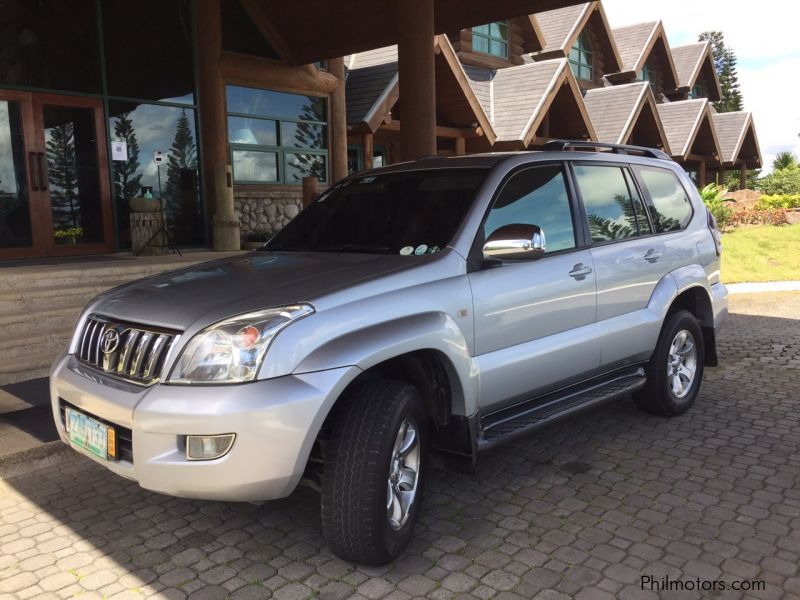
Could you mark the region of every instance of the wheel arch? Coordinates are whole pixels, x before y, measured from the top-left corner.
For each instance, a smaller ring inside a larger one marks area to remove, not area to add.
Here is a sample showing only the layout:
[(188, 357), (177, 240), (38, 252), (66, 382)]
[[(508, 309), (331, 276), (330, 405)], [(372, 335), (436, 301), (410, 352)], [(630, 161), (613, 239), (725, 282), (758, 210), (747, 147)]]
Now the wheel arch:
[(718, 365), (718, 359), (716, 345), (716, 334), (714, 326), (714, 313), (710, 294), (703, 285), (692, 285), (679, 292), (670, 305), (666, 317), (679, 310), (686, 310), (693, 314), (697, 320), (703, 333), (704, 345), (705, 366), (714, 367)]

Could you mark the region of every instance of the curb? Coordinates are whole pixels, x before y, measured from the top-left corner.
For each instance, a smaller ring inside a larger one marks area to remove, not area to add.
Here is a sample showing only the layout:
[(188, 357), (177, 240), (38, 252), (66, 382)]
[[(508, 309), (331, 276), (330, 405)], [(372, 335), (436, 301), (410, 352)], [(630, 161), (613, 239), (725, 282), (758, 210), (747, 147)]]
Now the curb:
[(7, 479), (26, 474), (33, 471), (48, 467), (57, 462), (68, 454), (71, 449), (60, 440), (46, 442), (39, 446), (3, 457), (0, 463), (0, 479)]
[(779, 281), (777, 282), (757, 282), (737, 283), (727, 284), (726, 287), (730, 294), (758, 293), (775, 292), (783, 292), (800, 291), (800, 281)]

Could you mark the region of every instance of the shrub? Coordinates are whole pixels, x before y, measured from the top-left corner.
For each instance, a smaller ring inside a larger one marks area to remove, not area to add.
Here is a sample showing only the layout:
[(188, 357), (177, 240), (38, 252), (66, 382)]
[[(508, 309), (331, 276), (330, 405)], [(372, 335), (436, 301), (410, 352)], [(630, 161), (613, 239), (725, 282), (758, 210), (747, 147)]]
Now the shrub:
[(773, 171), (772, 173), (760, 179), (758, 183), (759, 190), (765, 195), (795, 195), (800, 194), (800, 167), (795, 165)]
[(757, 210), (776, 209), (789, 209), (800, 208), (800, 194), (790, 195), (783, 194), (781, 195), (766, 195), (761, 197), (755, 207)]
[(704, 187), (700, 192), (701, 197), (709, 211), (714, 217), (720, 230), (724, 231), (730, 223), (733, 211), (728, 205), (728, 201), (723, 199), (723, 195), (727, 192), (726, 188), (712, 183)]
[(274, 235), (273, 231), (266, 229), (257, 229), (249, 232), (246, 237), (246, 241), (251, 242), (266, 242), (270, 240)]
[(730, 218), (729, 222), (731, 226), (752, 225), (772, 225), (779, 226), (788, 224), (787, 211), (781, 208), (772, 208), (759, 210), (754, 208), (752, 209), (744, 209), (733, 212)]

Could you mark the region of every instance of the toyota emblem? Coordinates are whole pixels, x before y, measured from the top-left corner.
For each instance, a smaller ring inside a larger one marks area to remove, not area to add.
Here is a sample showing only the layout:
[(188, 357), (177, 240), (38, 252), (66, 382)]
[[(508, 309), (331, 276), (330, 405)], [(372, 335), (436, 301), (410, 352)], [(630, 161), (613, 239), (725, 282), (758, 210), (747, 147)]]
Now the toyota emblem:
[(117, 330), (112, 328), (113, 329), (108, 329), (103, 333), (101, 343), (101, 349), (104, 354), (110, 354), (116, 351), (120, 342), (120, 336)]

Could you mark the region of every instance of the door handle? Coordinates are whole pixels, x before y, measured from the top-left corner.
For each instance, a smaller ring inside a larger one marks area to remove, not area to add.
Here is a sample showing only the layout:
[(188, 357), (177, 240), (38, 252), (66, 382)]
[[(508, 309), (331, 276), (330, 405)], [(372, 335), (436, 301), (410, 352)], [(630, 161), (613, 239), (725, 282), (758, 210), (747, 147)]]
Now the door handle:
[(645, 254), (644, 259), (651, 263), (654, 263), (661, 259), (663, 253), (654, 249), (651, 249)]
[(41, 188), (41, 181), (40, 172), (37, 166), (37, 152), (29, 152), (29, 165), (31, 184), (32, 191), (39, 191)]
[(48, 187), (48, 175), (46, 167), (45, 158), (45, 154), (41, 152), (37, 153), (38, 160), (39, 182), (41, 191), (46, 191)]
[(584, 280), (587, 276), (593, 272), (592, 267), (584, 266), (583, 263), (579, 263), (574, 266), (573, 270), (569, 272), (569, 275), (579, 281)]

